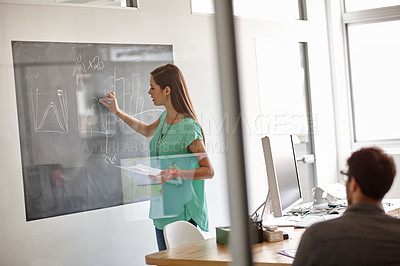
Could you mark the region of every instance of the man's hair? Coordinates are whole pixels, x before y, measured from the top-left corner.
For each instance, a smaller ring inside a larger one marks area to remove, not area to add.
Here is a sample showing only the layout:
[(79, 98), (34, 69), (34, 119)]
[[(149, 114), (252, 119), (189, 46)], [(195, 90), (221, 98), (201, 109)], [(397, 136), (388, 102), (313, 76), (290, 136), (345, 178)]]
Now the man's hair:
[(382, 199), (389, 190), (392, 185), (396, 172), (396, 167), (392, 157), (385, 153), (379, 148), (373, 147), (371, 148), (363, 148), (353, 153), (347, 161), (347, 164), (349, 168), (349, 174), (356, 178), (362, 192), (367, 196), (374, 199)]

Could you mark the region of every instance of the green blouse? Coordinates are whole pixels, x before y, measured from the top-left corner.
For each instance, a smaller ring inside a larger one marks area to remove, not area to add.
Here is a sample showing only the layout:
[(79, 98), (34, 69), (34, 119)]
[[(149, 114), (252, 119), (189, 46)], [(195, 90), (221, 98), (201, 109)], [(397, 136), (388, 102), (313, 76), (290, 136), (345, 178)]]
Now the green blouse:
[[(155, 227), (162, 230), (164, 226), (175, 221), (193, 219), (203, 231), (208, 231), (208, 213), (205, 192), (205, 185), (204, 180), (172, 179), (164, 184), (159, 184), (153, 183), (152, 187), (151, 196), (150, 213), (149, 217), (153, 219)], [(156, 168), (163, 169), (170, 168), (184, 170), (195, 169), (199, 167), (197, 160), (188, 147), (194, 140), (203, 139), (202, 131), (200, 125), (193, 119), (188, 117), (174, 125), (170, 125), (165, 122), (166, 112), (165, 110), (160, 117), (160, 122), (156, 131), (150, 143), (151, 166)]]

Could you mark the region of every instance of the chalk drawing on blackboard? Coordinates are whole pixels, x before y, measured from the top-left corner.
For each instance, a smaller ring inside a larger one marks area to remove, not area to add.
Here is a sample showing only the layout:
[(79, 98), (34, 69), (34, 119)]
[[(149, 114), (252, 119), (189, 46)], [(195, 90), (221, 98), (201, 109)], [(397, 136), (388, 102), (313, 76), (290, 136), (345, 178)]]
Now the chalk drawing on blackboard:
[(152, 189), (148, 178), (144, 176), (140, 178), (127, 177), (124, 170), (118, 167), (119, 161), (131, 158), (146, 158), (150, 155), (149, 146), (149, 139), (137, 133), (98, 102), (106, 93), (112, 90), (116, 92), (121, 109), (128, 114), (146, 123), (154, 123), (165, 109), (154, 105), (148, 94), (150, 72), (160, 65), (173, 62), (172, 45), (75, 43), (12, 41), (12, 47), (17, 104), (26, 216), (27, 221), (111, 207), (150, 199)]
[(73, 70), (73, 76), (75, 76), (76, 80), (76, 84), (78, 84), (82, 85), (83, 83), (83, 73), (87, 72), (86, 71), (86, 68), (84, 63), (82, 62), (82, 58), (81, 54), (79, 54), (76, 60), (76, 62), (75, 66)]
[[(99, 71), (103, 70), (105, 65), (98, 55), (88, 61), (88, 65), (87, 69), (82, 59), (82, 55), (78, 53), (72, 75), (75, 77), (77, 87), (76, 88), (78, 114), (78, 126), (82, 137), (91, 137), (99, 135), (97, 134), (103, 135), (107, 138), (110, 138), (116, 133), (111, 131), (107, 128), (108, 122), (107, 114), (101, 111), (103, 107), (98, 103), (99, 98), (93, 96), (87, 101), (87, 90), (91, 90), (89, 85), (85, 84), (85, 79), (89, 81), (93, 78), (93, 74), (86, 73), (91, 69)], [(108, 78), (115, 80), (115, 73), (114, 76)], [(114, 74), (116, 71), (116, 67), (114, 67)]]
[[(136, 108), (135, 113), (137, 114), (142, 113), (144, 106), (144, 98), (142, 97), (137, 97), (136, 100)], [(138, 96), (139, 94), (139, 89), (141, 84), (140, 83), (140, 77), (138, 73), (136, 73), (132, 75), (132, 83), (134, 87), (137, 91)], [(131, 97), (131, 102), (133, 99), (133, 97)], [(140, 116), (138, 119), (140, 120)]]
[[(64, 134), (68, 133), (68, 110), (67, 99), (63, 90), (59, 89), (56, 92), (59, 102), (59, 107), (57, 107), (56, 103), (49, 100), (49, 93), (40, 92), (38, 88), (35, 91), (31, 93), (31, 100), (34, 122), (34, 128), (35, 132), (45, 132), (64, 133)], [(38, 106), (47, 101), (49, 101), (45, 109), (43, 113), (40, 113)], [(57, 123), (52, 123), (51, 119), (55, 119)]]
[(105, 65), (103, 61), (101, 60), (99, 56), (95, 56), (93, 59), (88, 61), (89, 64), (88, 69), (88, 70), (90, 69), (99, 70), (97, 71), (103, 70)]
[[(86, 107), (84, 112), (79, 112), (78, 121), (79, 119), (79, 129), (81, 133), (81, 136), (85, 137), (97, 135), (97, 134), (104, 135), (109, 138), (113, 136), (113, 134), (107, 127), (108, 123), (107, 121), (108, 117), (106, 113), (101, 112), (101, 107), (99, 103), (98, 98), (94, 97), (85, 104), (85, 108)], [(79, 97), (78, 100), (79, 103)]]
[(35, 74), (27, 74), (26, 77), (27, 80), (33, 79), (37, 79), (38, 77), (38, 73), (33, 73)]

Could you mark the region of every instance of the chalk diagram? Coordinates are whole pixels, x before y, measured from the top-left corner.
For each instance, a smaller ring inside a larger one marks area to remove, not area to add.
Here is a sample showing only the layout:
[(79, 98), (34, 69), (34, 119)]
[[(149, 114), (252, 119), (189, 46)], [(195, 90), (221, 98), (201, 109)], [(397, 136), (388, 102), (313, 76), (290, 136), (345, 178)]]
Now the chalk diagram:
[[(92, 89), (88, 86), (85, 86), (85, 78), (82, 83), (78, 83), (76, 90), (78, 101), (82, 101), (80, 105), (78, 102), (78, 108), (79, 130), (81, 135), (86, 137), (90, 136), (103, 135), (105, 139), (106, 154), (108, 154), (108, 140), (116, 134), (116, 125), (119, 125), (122, 132), (130, 134), (135, 132), (119, 118), (108, 111), (104, 111), (105, 107), (99, 102), (99, 98), (95, 97), (88, 97), (87, 101), (84, 97), (94, 92), (86, 91)], [(143, 115), (150, 117), (154, 117), (163, 111), (159, 109), (152, 109), (144, 111), (145, 100), (144, 97), (140, 96), (141, 80), (139, 73), (134, 73), (127, 79), (122, 75), (116, 74), (119, 72), (115, 66), (112, 74), (105, 78), (101, 86), (103, 89), (102, 95), (106, 94), (110, 91), (115, 91), (118, 99), (118, 103), (122, 110), (140, 120), (146, 119)], [(102, 61), (98, 61), (101, 67)], [(97, 68), (98, 72), (103, 68)], [(96, 88), (91, 88), (95, 90)]]
[[(143, 96), (140, 96), (141, 80), (139, 73), (135, 73), (131, 74), (130, 80), (131, 86), (127, 88), (125, 78), (123, 77), (117, 77), (117, 70), (118, 69), (114, 68), (114, 74), (107, 79), (111, 81), (111, 86), (110, 90), (116, 92), (117, 98), (123, 98), (120, 100), (118, 102), (122, 110), (123, 110), (128, 114), (137, 119), (144, 121), (144, 116), (148, 115), (150, 118), (152, 114), (158, 114), (163, 111), (159, 109), (149, 109), (144, 111), (144, 106), (145, 100)], [(115, 117), (116, 121), (122, 123), (122, 130), (127, 130), (132, 131), (120, 118)], [(106, 90), (104, 94), (108, 93)]]
[(85, 77), (90, 78), (91, 76), (88, 72), (91, 68), (95, 71), (102, 71), (104, 68), (104, 63), (99, 56), (95, 56), (93, 59), (88, 61), (89, 67), (86, 68), (84, 63), (82, 60), (82, 55), (80, 54), (76, 57), (76, 62), (72, 74), (75, 78), (76, 86), (77, 103), (78, 113), (78, 128), (82, 136), (87, 137), (99, 135), (104, 135), (108, 138), (112, 138), (113, 134), (107, 127), (108, 127), (107, 115), (102, 112), (101, 105), (98, 98), (93, 96), (90, 91), (90, 87), (85, 87)]
[(107, 136), (105, 137), (111, 138), (113, 134), (109, 129), (108, 131), (107, 114), (102, 113), (100, 104), (98, 98), (94, 97), (87, 102), (87, 108), (85, 111), (85, 115), (78, 115), (79, 125), (79, 130), (83, 136), (92, 136), (97, 134), (101, 134)]
[[(81, 55), (79, 54), (72, 70), (78, 102), (78, 129), (82, 136), (87, 137), (102, 135), (107, 139), (111, 138), (116, 133), (115, 128), (111, 129), (112, 124), (119, 123), (122, 131), (128, 133), (133, 131), (123, 121), (104, 109), (96, 94), (99, 88), (91, 87), (85, 83), (92, 76), (88, 73), (88, 69), (105, 73), (105, 63), (97, 56), (89, 62), (90, 68), (86, 67)], [(66, 134), (69, 133), (69, 114), (66, 89), (46, 90), (39, 88), (35, 88), (33, 83), (31, 91), (31, 104), (33, 112), (34, 128), (35, 132), (49, 132)], [(142, 121), (156, 119), (163, 110), (154, 108), (145, 110), (145, 98), (141, 95), (141, 79), (139, 73), (132, 73), (128, 80), (122, 75), (118, 75), (117, 67), (114, 67), (112, 74), (106, 77), (103, 83), (103, 92), (99, 94), (105, 95), (108, 91), (115, 91), (118, 98), (118, 102), (122, 110), (136, 118)], [(38, 74), (32, 74), (25, 77), (35, 83), (38, 78)]]
[[(50, 101), (41, 114), (40, 107), (40, 102), (42, 102), (46, 99), (51, 98), (50, 93), (46, 92), (41, 92), (38, 88), (31, 90), (31, 103), (33, 112), (34, 128), (35, 132), (48, 132), (61, 133), (65, 134), (69, 132), (68, 121), (68, 109), (67, 98), (64, 91), (61, 89), (57, 89), (56, 93), (59, 103), (59, 107), (54, 101)], [(49, 120), (52, 120), (55, 119), (56, 123), (53, 123)]]
[(76, 63), (73, 72), (73, 76), (75, 76), (76, 80), (76, 84), (78, 84), (82, 85), (83, 83), (83, 73), (86, 73), (86, 69), (85, 65), (82, 61), (82, 57), (81, 54), (79, 54), (76, 60)]

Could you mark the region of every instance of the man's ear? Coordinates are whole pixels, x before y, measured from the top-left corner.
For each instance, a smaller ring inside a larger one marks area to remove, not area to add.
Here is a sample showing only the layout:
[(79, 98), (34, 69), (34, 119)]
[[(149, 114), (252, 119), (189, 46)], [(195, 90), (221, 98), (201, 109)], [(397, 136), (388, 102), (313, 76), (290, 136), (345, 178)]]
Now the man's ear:
[(352, 192), (356, 191), (356, 190), (359, 186), (359, 185), (356, 179), (353, 177), (352, 179), (351, 177), (350, 183), (350, 187), (351, 191), (354, 191)]
[(171, 91), (171, 88), (168, 86), (167, 85), (164, 89), (164, 93), (167, 95), (170, 95)]

